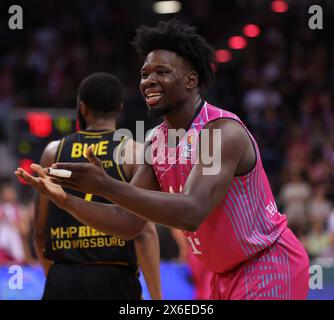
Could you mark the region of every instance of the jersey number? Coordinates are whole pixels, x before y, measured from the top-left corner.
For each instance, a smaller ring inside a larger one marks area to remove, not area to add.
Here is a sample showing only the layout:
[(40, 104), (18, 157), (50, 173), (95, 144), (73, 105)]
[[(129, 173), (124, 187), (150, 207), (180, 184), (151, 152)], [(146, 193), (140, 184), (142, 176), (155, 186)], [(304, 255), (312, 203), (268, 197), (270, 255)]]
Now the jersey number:
[[(192, 248), (193, 254), (198, 255), (203, 253), (195, 246), (199, 246), (200, 244), (200, 242), (198, 238), (194, 238), (193, 240), (190, 236), (187, 236), (187, 238)], [(174, 191), (172, 186), (169, 187), (169, 192), (174, 194)], [(179, 187), (179, 192), (181, 193), (183, 192), (183, 188), (181, 184)], [(195, 235), (197, 234), (195, 233), (194, 233)]]
[(198, 238), (191, 238), (191, 236), (187, 236), (187, 238), (192, 248), (193, 254), (198, 255), (203, 253), (196, 247), (200, 245), (200, 242)]

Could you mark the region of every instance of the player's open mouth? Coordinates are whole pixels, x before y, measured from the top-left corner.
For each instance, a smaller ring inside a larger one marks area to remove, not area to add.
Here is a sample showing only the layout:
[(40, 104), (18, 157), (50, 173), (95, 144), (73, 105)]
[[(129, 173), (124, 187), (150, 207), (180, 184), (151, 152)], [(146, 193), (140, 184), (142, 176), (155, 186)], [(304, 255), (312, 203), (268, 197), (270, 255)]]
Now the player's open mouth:
[(154, 92), (146, 94), (145, 95), (146, 102), (149, 106), (153, 106), (157, 104), (161, 98), (162, 97), (162, 93), (160, 92)]

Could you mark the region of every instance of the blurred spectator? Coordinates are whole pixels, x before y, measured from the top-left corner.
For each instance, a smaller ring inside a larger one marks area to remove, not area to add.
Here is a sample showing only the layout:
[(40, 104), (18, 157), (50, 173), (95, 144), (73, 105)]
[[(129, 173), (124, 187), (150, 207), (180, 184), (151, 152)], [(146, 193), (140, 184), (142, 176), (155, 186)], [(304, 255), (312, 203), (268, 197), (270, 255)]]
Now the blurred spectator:
[(329, 233), (329, 242), (328, 246), (324, 250), (321, 255), (322, 258), (329, 258), (333, 260), (334, 258), (334, 232), (330, 232), (332, 233)]
[(23, 263), (25, 260), (25, 256), (24, 245), (22, 239), (22, 226), (21, 211), (17, 203), (16, 192), (15, 188), (7, 181), (6, 181), (1, 184), (0, 189), (0, 250), (2, 253), (1, 255), (3, 259), (2, 263), (7, 262), (14, 261), (18, 263)]
[(303, 241), (306, 249), (311, 259), (318, 257), (324, 254), (325, 250), (329, 247), (330, 241), (330, 237), (328, 232), (326, 231), (324, 222), (320, 220), (315, 220), (311, 222), (311, 230), (306, 236)]
[(1, 143), (1, 140), (0, 143), (0, 177), (4, 177), (9, 175), (7, 174), (14, 171), (16, 163), (15, 159), (11, 153), (8, 144), (4, 143)]
[(300, 126), (296, 125), (290, 129), (291, 134), (290, 138), (286, 147), (287, 151), (286, 158), (287, 156), (287, 166), (290, 170), (303, 171), (307, 169), (310, 159), (311, 150), (311, 146), (307, 136), (303, 131)]
[[(329, 163), (331, 168), (334, 168), (334, 128), (333, 126), (332, 130), (326, 138), (324, 139), (323, 144), (323, 149), (322, 149), (324, 157)], [(333, 172), (331, 172), (331, 176), (333, 176), (334, 174)]]
[(279, 92), (272, 88), (266, 85), (262, 81), (258, 80), (254, 87), (247, 91), (244, 97), (243, 104), (246, 111), (246, 117), (247, 121), (251, 128), (257, 128), (261, 123), (260, 114), (267, 108), (275, 108), (280, 105), (281, 101), (281, 96)]
[(279, 197), (279, 202), (283, 209), (283, 213), (287, 215), (288, 223), (290, 228), (299, 236), (306, 231), (307, 224), (308, 220), (307, 211), (307, 202), (312, 192), (311, 186), (303, 177), (301, 172), (292, 170), (289, 173), (288, 181), (282, 186)]
[(320, 184), (324, 184), (330, 181), (331, 178), (333, 174), (333, 169), (330, 162), (325, 158), (323, 156), (322, 152), (318, 148), (314, 148), (311, 162), (309, 165), (309, 174), (310, 180), (315, 186)]
[(21, 231), (25, 256), (25, 263), (30, 264), (38, 264), (39, 260), (35, 249), (34, 236), (33, 224), (34, 218), (34, 200), (31, 200), (22, 206), (21, 225)]
[(319, 221), (323, 223), (326, 223), (330, 213), (331, 209), (331, 202), (327, 199), (326, 194), (326, 185), (324, 184), (319, 184), (314, 187), (314, 188), (312, 196), (309, 201), (308, 206), (308, 215), (311, 221)]
[(283, 123), (277, 112), (276, 108), (267, 108), (264, 112), (264, 117), (263, 121), (259, 125), (257, 131), (257, 140), (260, 145), (263, 163), (266, 171), (271, 173), (269, 177), (272, 189), (276, 194), (278, 187), (278, 183), (280, 180), (280, 173), (283, 165), (282, 160), (282, 156), (284, 155), (283, 146), (283, 127), (284, 129)]
[(332, 260), (334, 266), (334, 210), (332, 210), (328, 220), (328, 227), (327, 227), (329, 235), (329, 244), (327, 248), (324, 251), (321, 256), (323, 258), (327, 258)]
[(327, 228), (330, 233), (334, 233), (334, 208), (333, 208), (329, 216), (328, 220), (328, 224)]

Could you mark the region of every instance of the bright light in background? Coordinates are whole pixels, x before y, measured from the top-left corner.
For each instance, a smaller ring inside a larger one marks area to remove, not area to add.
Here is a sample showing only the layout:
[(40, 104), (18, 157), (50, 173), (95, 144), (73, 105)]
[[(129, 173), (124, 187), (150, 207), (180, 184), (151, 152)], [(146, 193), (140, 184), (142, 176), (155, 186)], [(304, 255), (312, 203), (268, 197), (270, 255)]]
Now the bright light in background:
[[(32, 174), (32, 171), (30, 167), (32, 163), (33, 165), (33, 161), (32, 159), (24, 158), (19, 160), (19, 167), (23, 168), (26, 171), (30, 174)], [(27, 182), (23, 179), (20, 176), (19, 178), (19, 182), (22, 184), (27, 184)]]
[(271, 7), (272, 11), (276, 12), (277, 13), (283, 13), (287, 11), (288, 11), (288, 5), (285, 1), (281, 0), (276, 0), (271, 3)]
[(230, 51), (225, 49), (219, 49), (221, 50), (216, 50), (216, 61), (219, 63), (225, 63), (230, 61), (232, 57), (232, 55)]
[(29, 124), (29, 129), (31, 134), (38, 137), (42, 138), (47, 137), (52, 133), (52, 120), (51, 115), (45, 112), (28, 112), (26, 116), (26, 119)]
[(178, 1), (159, 1), (153, 4), (153, 9), (155, 13), (160, 14), (170, 14), (179, 12), (182, 8), (182, 4)]
[(244, 49), (247, 45), (248, 42), (247, 41), (244, 37), (240, 36), (232, 36), (228, 41), (228, 45), (233, 49), (239, 50), (240, 49)]
[(251, 38), (258, 37), (260, 35), (261, 31), (259, 27), (257, 25), (253, 24), (249, 24), (244, 26), (243, 31), (244, 35)]

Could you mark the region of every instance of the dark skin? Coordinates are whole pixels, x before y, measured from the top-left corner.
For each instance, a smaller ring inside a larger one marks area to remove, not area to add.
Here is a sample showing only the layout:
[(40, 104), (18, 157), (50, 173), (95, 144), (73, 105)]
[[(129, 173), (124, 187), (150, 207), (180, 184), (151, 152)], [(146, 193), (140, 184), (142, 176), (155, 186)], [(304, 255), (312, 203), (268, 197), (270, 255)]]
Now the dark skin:
[[(34, 230), (34, 235), (37, 254), (43, 266), (46, 275), (50, 267), (53, 262), (49, 260), (44, 258), (44, 246), (46, 239), (46, 223), (48, 215), (48, 209), (49, 199), (43, 195), (37, 194), (35, 201)], [(102, 130), (106, 128), (110, 128), (110, 130), (116, 130), (116, 121), (114, 117), (110, 118), (101, 117), (95, 118), (83, 102), (79, 102), (80, 111), (85, 120), (88, 125), (87, 130)], [(55, 161), (58, 148), (60, 141), (53, 141), (47, 145), (42, 154), (40, 161), (40, 165), (43, 167), (50, 167)], [(128, 171), (132, 170), (132, 166), (128, 166)], [(133, 174), (130, 171), (129, 174)]]
[[(252, 142), (245, 130), (240, 124), (232, 120), (224, 119), (219, 119), (208, 124), (205, 128), (210, 130), (219, 129), (221, 133), (220, 155), (221, 167), (217, 175), (203, 175), (203, 170), (206, 166), (202, 162), (194, 165), (187, 180), (182, 193), (176, 194), (161, 192), (152, 168), (149, 164), (145, 164), (140, 167), (129, 185), (110, 178), (104, 171), (98, 159), (89, 150), (88, 157), (90, 163), (77, 164), (57, 163), (54, 167), (73, 171), (71, 178), (55, 178), (52, 183), (46, 183), (45, 172), (40, 166), (34, 168), (41, 178), (32, 179), (21, 171), (21, 175), (38, 190), (45, 194), (59, 206), (64, 208), (79, 220), (100, 230), (122, 236), (126, 239), (133, 238), (142, 227), (146, 219), (167, 226), (189, 231), (196, 231), (199, 226), (224, 198), (232, 181), (234, 176), (248, 173), (254, 167), (256, 156)], [(172, 52), (164, 50), (154, 50), (147, 56), (142, 71), (142, 79), (140, 85), (141, 91), (145, 99), (147, 92), (162, 92), (162, 97), (152, 108), (169, 111), (164, 116), (169, 128), (187, 128), (195, 112), (201, 101), (198, 88), (198, 77), (196, 73), (186, 61)], [(55, 184), (89, 193), (97, 194), (113, 202), (118, 205), (105, 205), (93, 203), (88, 203), (84, 211), (79, 211), (81, 199), (49, 189), (58, 187)], [(209, 140), (210, 151), (214, 148), (213, 139)], [(92, 211), (98, 211), (99, 215), (91, 215)], [(131, 224), (131, 228), (124, 228), (124, 224)]]
[[(49, 200), (48, 198), (38, 193), (35, 200), (34, 228), (34, 237), (37, 255), (43, 267), (45, 275), (47, 274), (51, 265), (52, 265), (53, 261), (44, 258), (44, 248), (46, 240), (48, 210)], [(42, 154), (40, 161), (40, 165), (44, 167), (50, 166), (55, 160), (58, 147), (60, 141), (53, 141), (47, 145)]]
[[(162, 298), (160, 285), (159, 262), (159, 243), (157, 233), (154, 224), (146, 222), (141, 231), (135, 239), (134, 243), (139, 264), (142, 270), (152, 299), (157, 300)], [(49, 201), (48, 197), (44, 196), (43, 192), (37, 194), (35, 202), (35, 215), (34, 228), (35, 232), (34, 236), (35, 240), (36, 250), (46, 275), (48, 274), (49, 269), (53, 262), (44, 257), (44, 248), (46, 240), (48, 209)], [(87, 124), (87, 130), (116, 130), (116, 120), (115, 116), (95, 116), (83, 102), (79, 100), (79, 106), (81, 114)], [(49, 167), (54, 163), (60, 141), (53, 141), (47, 145), (41, 156), (40, 165), (43, 167)], [(133, 177), (138, 169), (136, 165), (124, 163), (123, 167), (127, 177)], [(140, 152), (140, 146), (132, 141), (128, 141), (126, 147), (132, 149), (136, 153)], [(80, 199), (81, 207), (81, 211), (89, 203)], [(60, 187), (54, 185), (55, 189), (65, 193)], [(48, 178), (45, 178), (45, 182), (48, 183)]]

